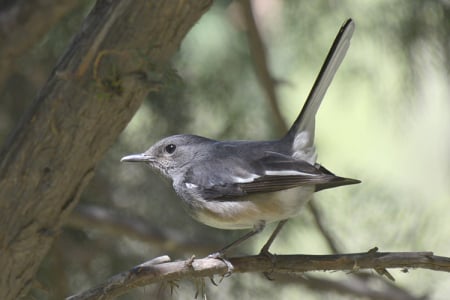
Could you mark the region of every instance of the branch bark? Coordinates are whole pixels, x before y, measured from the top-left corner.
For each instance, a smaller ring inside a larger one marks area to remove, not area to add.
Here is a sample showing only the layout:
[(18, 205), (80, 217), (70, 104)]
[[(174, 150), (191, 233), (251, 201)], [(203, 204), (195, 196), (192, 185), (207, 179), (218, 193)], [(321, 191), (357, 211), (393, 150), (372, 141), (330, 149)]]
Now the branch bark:
[(195, 1), (113, 1), (99, 0), (53, 71), (47, 82), (13, 134), (3, 147), (0, 156), (0, 267), (2, 274), (0, 281), (0, 299), (17, 299), (27, 294), (38, 266), (50, 247), (66, 217), (78, 201), (80, 194), (91, 178), (97, 162), (127, 124), (150, 90), (157, 98), (162, 87), (169, 83), (161, 81), (168, 69), (169, 60), (178, 48), (184, 36), (211, 4), (211, 0)]
[[(346, 271), (357, 272), (363, 269), (385, 270), (387, 268), (422, 268), (450, 272), (450, 258), (437, 256), (430, 252), (383, 252), (371, 251), (364, 253), (333, 255), (286, 255), (270, 257), (263, 255), (230, 258), (229, 261), (234, 267), (233, 273), (246, 273), (250, 272), (267, 273), (273, 275), (280, 274), (284, 275), (302, 273), (310, 271)], [(125, 272), (115, 275), (105, 282), (89, 290), (67, 298), (66, 300), (107, 299), (121, 295), (134, 288), (164, 281), (172, 281), (187, 278), (200, 278), (211, 277), (215, 275), (226, 276), (228, 272), (227, 264), (220, 259), (206, 258), (172, 262), (168, 256), (163, 256), (137, 266)]]

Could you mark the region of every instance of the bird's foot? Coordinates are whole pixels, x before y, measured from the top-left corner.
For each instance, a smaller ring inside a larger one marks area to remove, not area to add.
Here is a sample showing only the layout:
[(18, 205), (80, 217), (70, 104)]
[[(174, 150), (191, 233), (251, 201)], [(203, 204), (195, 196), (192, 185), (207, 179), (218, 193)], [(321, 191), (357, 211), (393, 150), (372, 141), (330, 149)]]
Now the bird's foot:
[[(207, 258), (219, 259), (220, 260), (225, 263), (225, 264), (227, 267), (227, 272), (222, 276), (225, 277), (229, 277), (232, 273), (234, 269), (234, 267), (229, 260), (226, 259), (224, 253), (220, 251), (218, 251), (207, 256)], [(213, 283), (215, 284), (214, 280)]]
[(265, 276), (268, 280), (272, 281), (275, 279), (271, 277), (271, 275), (273, 272), (274, 267), (276, 262), (276, 255), (272, 254), (269, 250), (269, 247), (264, 246), (260, 251), (259, 254), (260, 256), (264, 256), (268, 258), (271, 262), (272, 266), (272, 269), (269, 271), (263, 272), (264, 278)]

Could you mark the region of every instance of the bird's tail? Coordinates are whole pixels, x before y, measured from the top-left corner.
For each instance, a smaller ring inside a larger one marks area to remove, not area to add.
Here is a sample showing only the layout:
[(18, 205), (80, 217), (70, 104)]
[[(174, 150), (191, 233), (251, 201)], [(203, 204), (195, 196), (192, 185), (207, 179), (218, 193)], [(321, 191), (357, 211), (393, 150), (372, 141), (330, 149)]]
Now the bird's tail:
[(314, 136), (315, 126), (315, 117), (324, 96), (328, 88), (350, 45), (350, 41), (354, 31), (355, 25), (352, 19), (348, 19), (343, 25), (337, 35), (331, 47), (323, 65), (308, 96), (306, 101), (299, 115), (283, 139), (292, 146), (293, 155), (298, 158), (306, 160), (312, 163), (315, 161)]

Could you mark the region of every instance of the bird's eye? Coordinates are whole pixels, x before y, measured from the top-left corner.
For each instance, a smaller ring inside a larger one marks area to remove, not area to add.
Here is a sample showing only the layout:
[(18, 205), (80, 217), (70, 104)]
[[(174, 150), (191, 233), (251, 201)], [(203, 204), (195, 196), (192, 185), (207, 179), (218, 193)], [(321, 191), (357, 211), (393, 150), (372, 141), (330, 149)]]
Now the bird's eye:
[(165, 147), (165, 151), (169, 154), (171, 154), (175, 151), (176, 147), (174, 144), (170, 144)]

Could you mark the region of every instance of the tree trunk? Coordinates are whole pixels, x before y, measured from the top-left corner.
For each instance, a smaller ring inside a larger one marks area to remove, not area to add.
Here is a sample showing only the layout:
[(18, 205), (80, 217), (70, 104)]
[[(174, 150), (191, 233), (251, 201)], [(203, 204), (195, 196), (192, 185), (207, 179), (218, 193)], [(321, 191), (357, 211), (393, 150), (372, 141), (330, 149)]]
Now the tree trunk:
[(96, 164), (127, 124), (149, 91), (153, 91), (156, 98), (163, 84), (162, 79), (171, 57), (179, 47), (184, 36), (211, 4), (211, 0), (173, 1), (112, 1), (100, 0), (94, 7), (66, 52), (56, 66), (47, 82), (9, 140), (5, 143), (0, 156), (0, 269), (2, 273), (0, 280), (0, 299), (16, 299), (27, 294), (38, 266), (50, 247), (66, 217), (77, 203), (81, 192), (92, 177)]

